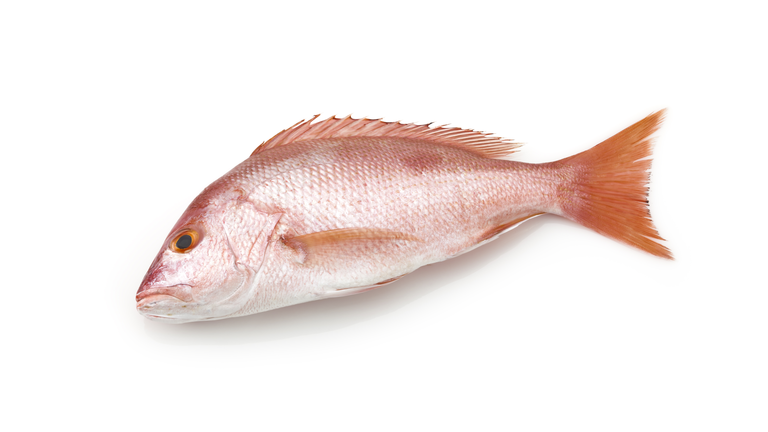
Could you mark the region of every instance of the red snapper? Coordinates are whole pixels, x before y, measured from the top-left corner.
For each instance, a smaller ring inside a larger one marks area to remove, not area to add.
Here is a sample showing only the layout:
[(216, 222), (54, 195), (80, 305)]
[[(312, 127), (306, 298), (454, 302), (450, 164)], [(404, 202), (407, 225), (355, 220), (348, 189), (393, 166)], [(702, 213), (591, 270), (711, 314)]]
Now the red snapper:
[(647, 184), (651, 162), (651, 136), (658, 128), (664, 114), (662, 110), (647, 117), (591, 149), (555, 162), (532, 164), (502, 159), (520, 147), (517, 143), (473, 130), (347, 118), (300, 122), (259, 146), (249, 158), (210, 185), (193, 201), (170, 232), (136, 294), (137, 310), (147, 318), (175, 323), (237, 317), (304, 302), (360, 293), (388, 284), (422, 266), (455, 257), (492, 240), (526, 220), (546, 212), (563, 216), (609, 237), (663, 258), (672, 257), (651, 221), (647, 203)]

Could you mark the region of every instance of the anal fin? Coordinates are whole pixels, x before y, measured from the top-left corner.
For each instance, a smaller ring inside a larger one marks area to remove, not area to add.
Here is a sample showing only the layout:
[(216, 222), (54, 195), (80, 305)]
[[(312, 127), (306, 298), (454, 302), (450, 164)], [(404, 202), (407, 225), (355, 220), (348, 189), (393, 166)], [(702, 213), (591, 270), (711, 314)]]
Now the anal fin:
[(543, 212), (536, 213), (516, 218), (513, 220), (502, 224), (492, 228), (483, 233), (480, 237), (478, 243), (486, 242), (491, 240), (503, 233), (514, 228), (523, 222), (537, 216), (544, 214)]

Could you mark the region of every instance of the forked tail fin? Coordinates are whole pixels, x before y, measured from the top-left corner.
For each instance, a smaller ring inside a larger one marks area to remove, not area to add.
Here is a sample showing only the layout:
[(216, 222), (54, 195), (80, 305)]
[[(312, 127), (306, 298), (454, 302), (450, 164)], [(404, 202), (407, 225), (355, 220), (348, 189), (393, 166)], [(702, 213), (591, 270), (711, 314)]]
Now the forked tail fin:
[(664, 109), (650, 115), (592, 148), (586, 151), (553, 163), (566, 171), (567, 180), (558, 194), (558, 200), (564, 216), (609, 237), (638, 248), (657, 256), (672, 259), (672, 255), (667, 247), (659, 243), (662, 239), (653, 224), (648, 207), (648, 183), (651, 164), (652, 142), (651, 135), (659, 128), (664, 115)]

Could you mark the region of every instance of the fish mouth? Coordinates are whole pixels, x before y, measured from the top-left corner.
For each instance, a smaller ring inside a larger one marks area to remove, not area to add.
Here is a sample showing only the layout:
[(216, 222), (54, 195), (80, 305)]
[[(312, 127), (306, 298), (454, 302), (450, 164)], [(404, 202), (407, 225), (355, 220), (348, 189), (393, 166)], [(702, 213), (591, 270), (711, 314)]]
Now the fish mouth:
[(136, 308), (140, 314), (151, 320), (172, 323), (183, 323), (193, 321), (185, 313), (187, 307), (194, 299), (191, 293), (191, 286), (185, 285), (177, 285), (173, 286), (144, 288), (140, 289), (136, 296)]
[(163, 297), (170, 297), (186, 303), (193, 301), (194, 299), (191, 292), (192, 287), (188, 285), (181, 284), (177, 285), (160, 287), (141, 288), (136, 294), (137, 308), (154, 300), (159, 300)]

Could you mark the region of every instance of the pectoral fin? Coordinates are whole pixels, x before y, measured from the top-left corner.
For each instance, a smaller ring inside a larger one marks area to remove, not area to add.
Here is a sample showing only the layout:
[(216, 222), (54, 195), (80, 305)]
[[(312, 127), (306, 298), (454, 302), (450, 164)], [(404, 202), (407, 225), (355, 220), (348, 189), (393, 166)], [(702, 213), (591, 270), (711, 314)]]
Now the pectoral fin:
[(369, 228), (345, 228), (312, 233), (286, 239), (283, 243), (297, 252), (297, 260), (301, 263), (307, 263), (325, 260), (350, 259), (361, 256), (384, 251), (386, 249), (396, 248), (408, 242), (419, 241), (416, 237), (405, 233), (383, 229)]

